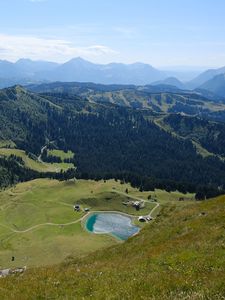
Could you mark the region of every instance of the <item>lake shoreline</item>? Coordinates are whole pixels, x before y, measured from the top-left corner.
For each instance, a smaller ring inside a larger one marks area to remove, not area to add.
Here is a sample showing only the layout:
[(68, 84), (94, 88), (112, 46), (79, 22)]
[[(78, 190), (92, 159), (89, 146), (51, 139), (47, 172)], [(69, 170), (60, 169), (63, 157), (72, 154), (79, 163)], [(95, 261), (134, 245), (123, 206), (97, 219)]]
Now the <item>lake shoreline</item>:
[[(107, 212), (95, 212), (88, 214), (84, 220), (83, 227), (84, 225), (85, 230), (93, 234), (105, 234), (110, 235), (120, 241), (124, 241), (133, 236), (139, 233), (141, 228), (138, 226), (133, 224), (135, 217), (131, 216), (127, 214), (113, 211)], [(107, 214), (110, 218), (104, 218)], [(97, 229), (93, 228), (97, 226)]]

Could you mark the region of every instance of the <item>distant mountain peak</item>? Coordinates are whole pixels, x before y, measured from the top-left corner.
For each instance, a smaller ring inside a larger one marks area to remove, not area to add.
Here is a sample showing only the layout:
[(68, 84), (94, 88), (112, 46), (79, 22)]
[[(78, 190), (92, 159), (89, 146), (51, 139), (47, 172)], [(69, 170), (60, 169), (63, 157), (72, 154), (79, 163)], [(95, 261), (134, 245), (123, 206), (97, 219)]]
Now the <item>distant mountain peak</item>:
[(165, 79), (160, 81), (153, 82), (152, 85), (167, 85), (176, 87), (180, 89), (185, 89), (185, 85), (179, 80), (175, 77), (169, 77)]
[(34, 61), (28, 58), (20, 58), (20, 59), (16, 61), (16, 64), (20, 63), (33, 62), (34, 62)]
[(143, 67), (149, 66), (147, 67), (152, 67), (152, 65), (146, 63), (140, 62), (136, 62), (129, 65), (140, 67), (142, 67), (145, 66)]
[(14, 93), (15, 91), (15, 94), (23, 93), (27, 93), (27, 90), (22, 86), (20, 85), (16, 85), (11, 88)]
[(66, 62), (67, 63), (87, 63), (92, 64), (90, 61), (86, 60), (81, 57), (76, 57), (74, 58), (73, 58)]
[(207, 81), (203, 84), (200, 87), (200, 89), (206, 90), (213, 93), (218, 96), (225, 98), (225, 73), (223, 73), (215, 76), (211, 79)]
[(214, 69), (209, 69), (202, 73), (198, 76), (189, 82), (188, 84), (190, 87), (191, 88), (197, 88), (202, 87), (200, 86), (204, 84), (208, 81), (212, 79), (217, 75), (221, 75), (221, 74), (225, 73), (225, 67), (220, 67), (222, 68)]

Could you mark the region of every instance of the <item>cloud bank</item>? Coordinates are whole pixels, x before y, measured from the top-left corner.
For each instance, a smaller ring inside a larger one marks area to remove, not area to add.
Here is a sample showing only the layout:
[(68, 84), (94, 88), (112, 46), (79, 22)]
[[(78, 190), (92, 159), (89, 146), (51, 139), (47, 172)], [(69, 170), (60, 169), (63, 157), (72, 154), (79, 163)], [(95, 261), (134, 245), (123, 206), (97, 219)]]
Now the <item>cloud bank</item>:
[(64, 62), (74, 57), (81, 56), (84, 58), (93, 60), (104, 59), (110, 58), (118, 54), (118, 52), (104, 45), (92, 45), (83, 47), (74, 45), (70, 42), (66, 40), (56, 39), (49, 39), (30, 36), (20, 36), (12, 35), (0, 34), (0, 59), (6, 59), (11, 61), (15, 61), (21, 58), (29, 58), (35, 60), (47, 60), (59, 62)]

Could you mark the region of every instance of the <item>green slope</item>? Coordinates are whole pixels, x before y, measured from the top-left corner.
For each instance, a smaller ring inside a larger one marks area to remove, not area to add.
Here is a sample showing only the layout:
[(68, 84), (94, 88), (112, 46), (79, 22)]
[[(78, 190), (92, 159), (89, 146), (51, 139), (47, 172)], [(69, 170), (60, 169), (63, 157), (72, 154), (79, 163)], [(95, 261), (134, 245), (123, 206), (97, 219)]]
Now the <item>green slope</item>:
[(30, 270), (21, 276), (9, 277), (0, 281), (2, 299), (44, 299), (49, 298), (58, 299), (174, 299), (224, 299), (225, 291), (225, 258), (224, 254), (225, 244), (224, 228), (225, 206), (225, 195), (216, 199), (197, 204), (184, 204), (184, 206), (168, 205), (162, 209), (160, 214), (154, 223), (144, 228), (140, 234), (132, 238), (123, 244), (99, 251), (87, 257), (76, 259), (70, 258), (63, 264), (51, 267)]
[(208, 155), (213, 155), (218, 156), (223, 160), (225, 156), (225, 134), (224, 125), (220, 123), (213, 122), (211, 121), (189, 116), (184, 116), (177, 114), (171, 114), (160, 119), (159, 125), (166, 130), (173, 133), (179, 137), (191, 140), (200, 145), (204, 150), (208, 151)]
[(22, 158), (23, 161), (26, 167), (33, 170), (40, 172), (60, 172), (60, 170), (63, 170), (64, 171), (70, 168), (72, 168), (74, 167), (72, 163), (48, 163), (32, 159), (27, 155), (26, 155), (25, 151), (17, 149), (1, 148), (0, 149), (0, 156), (5, 157), (7, 157), (11, 155), (15, 155), (18, 157)]
[(71, 151), (65, 152), (61, 150), (55, 149), (51, 150), (48, 150), (48, 155), (56, 157), (61, 158), (62, 161), (66, 159), (70, 159), (74, 157), (74, 153)]
[[(73, 205), (80, 204), (82, 208), (89, 207), (90, 211), (116, 211), (126, 213), (133, 216), (146, 215), (158, 204), (148, 199), (149, 194), (158, 199), (159, 204), (164, 205), (168, 202), (183, 205), (183, 202), (178, 202), (179, 197), (185, 197), (192, 199), (194, 195), (184, 195), (176, 192), (172, 193), (168, 193), (164, 191), (158, 190), (154, 192), (141, 192), (127, 184), (122, 184), (118, 181), (111, 180), (107, 181), (90, 181), (83, 180), (63, 182), (59, 182), (55, 180), (43, 179), (37, 179), (32, 181), (19, 184), (7, 190), (0, 192), (0, 266), (5, 268), (25, 265), (29, 266), (38, 266), (49, 265), (60, 262), (69, 255), (77, 256), (92, 252), (97, 249), (114, 244), (118, 241), (108, 236), (96, 235), (87, 233), (82, 226), (84, 221), (82, 218), (85, 214), (84, 212), (74, 212)], [(129, 198), (134, 199), (140, 198), (145, 200), (145, 207), (138, 212), (132, 207), (123, 205), (123, 202), (127, 202)], [(15, 262), (11, 262), (11, 255), (16, 257)], [(159, 211), (160, 207), (155, 210), (156, 215)], [(128, 194), (124, 193), (127, 188)]]
[(210, 115), (210, 113), (220, 112), (225, 110), (225, 105), (214, 100), (216, 99), (210, 100), (198, 93), (183, 91), (171, 91), (173, 92), (166, 91), (166, 85), (165, 87), (165, 92), (162, 87), (146, 86), (105, 85), (88, 83), (69, 83), (55, 82), (57, 83), (44, 84), (28, 87), (33, 91), (42, 93), (60, 95), (66, 94), (70, 96), (75, 95), (85, 98), (92, 102), (101, 103), (112, 103), (123, 106), (141, 109), (149, 109), (156, 112), (162, 112), (171, 113), (169, 112), (179, 113), (183, 112), (192, 115), (200, 114)]

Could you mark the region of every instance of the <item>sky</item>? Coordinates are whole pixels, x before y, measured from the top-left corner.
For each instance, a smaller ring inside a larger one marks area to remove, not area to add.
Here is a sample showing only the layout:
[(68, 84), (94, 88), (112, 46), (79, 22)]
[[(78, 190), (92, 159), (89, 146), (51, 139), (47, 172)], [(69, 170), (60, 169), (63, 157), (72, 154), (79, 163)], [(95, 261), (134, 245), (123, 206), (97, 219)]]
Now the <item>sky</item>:
[(123, 62), (123, 63), (144, 62), (160, 68), (195, 69), (207, 67), (217, 68), (225, 65), (225, 0), (220, 0), (0, 0), (0, 59), (15, 61), (20, 58), (29, 58), (35, 60), (48, 60), (62, 63), (74, 57), (79, 56), (96, 63)]

